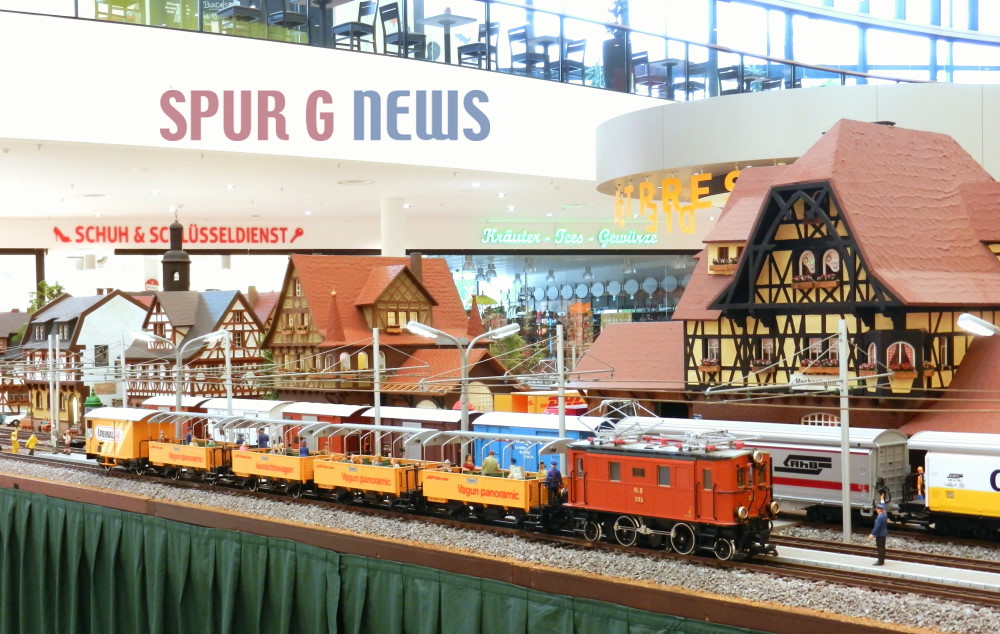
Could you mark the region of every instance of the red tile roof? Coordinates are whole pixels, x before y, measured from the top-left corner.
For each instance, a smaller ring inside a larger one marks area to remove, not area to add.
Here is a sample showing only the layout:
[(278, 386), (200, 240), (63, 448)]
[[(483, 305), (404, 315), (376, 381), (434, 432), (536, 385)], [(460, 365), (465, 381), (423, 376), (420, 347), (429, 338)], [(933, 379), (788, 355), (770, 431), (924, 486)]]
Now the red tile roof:
[(919, 414), (900, 428), (901, 432), (911, 435), (919, 431), (949, 431), (979, 433), (1000, 433), (1000, 404), (996, 397), (996, 386), (1000, 384), (1000, 336), (977, 337), (971, 344), (945, 395), (926, 411)]
[(721, 310), (712, 310), (707, 308), (734, 278), (729, 275), (709, 274), (705, 262), (708, 255), (704, 251), (695, 256), (698, 261), (693, 270), (688, 284), (685, 288), (672, 316), (673, 320), (715, 320), (721, 316)]
[(276, 307), (281, 297), (281, 292), (258, 292), (256, 295), (256, 301), (252, 308), (255, 313), (262, 324), (266, 324)]
[[(903, 303), (912, 306), (1000, 305), (1000, 261), (981, 243), (1000, 240), (1000, 220), (994, 211), (1000, 203), (1000, 185), (950, 137), (940, 134), (841, 119), (790, 167), (744, 169), (715, 229), (705, 239), (710, 242), (749, 240), (769, 186), (774, 187), (802, 183), (829, 182), (846, 220), (872, 275)], [(720, 312), (705, 309), (733, 278), (708, 274), (703, 263), (698, 265), (673, 317), (677, 319), (717, 319)]]
[(704, 243), (723, 242), (745, 242), (749, 237), (773, 182), (780, 178), (787, 166), (748, 168), (741, 171), (737, 181), (739, 185), (731, 194), (715, 226), (704, 238)]
[[(395, 374), (384, 383), (386, 391), (398, 390), (404, 386), (416, 385), (422, 380), (426, 381), (426, 391), (445, 393), (460, 389), (461, 367), (461, 356), (457, 348), (427, 348), (414, 351)], [(483, 348), (474, 348), (469, 355), (470, 376), (482, 375), (497, 376), (504, 372), (502, 366)]]
[(974, 304), (1000, 304), (1000, 262), (983, 246), (959, 193), (964, 184), (993, 184), (993, 178), (951, 137), (941, 134), (842, 119), (778, 178), (773, 185), (829, 181), (862, 254), (874, 276), (905, 304), (922, 306)]
[[(674, 322), (640, 322), (607, 325), (601, 332), (588, 351), (578, 362), (573, 377), (566, 387), (578, 389), (604, 389), (609, 390), (660, 391), (682, 390), (684, 386), (684, 323)], [(594, 374), (575, 374), (590, 371)]]
[[(396, 257), (354, 256), (291, 255), (290, 264), (298, 273), (304, 295), (308, 300), (315, 326), (325, 337), (322, 347), (331, 347), (371, 340), (372, 333), (357, 302), (366, 299), (378, 284), (374, 281), (387, 274), (386, 267), (408, 266), (410, 258)], [(468, 327), (468, 320), (446, 261), (438, 258), (425, 258), (422, 265), (422, 286), (436, 303), (431, 310), (431, 326), (460, 339), (465, 338)], [(404, 331), (400, 333), (384, 333), (381, 341), (386, 345), (426, 345), (431, 341)], [(336, 291), (336, 300), (330, 295)]]

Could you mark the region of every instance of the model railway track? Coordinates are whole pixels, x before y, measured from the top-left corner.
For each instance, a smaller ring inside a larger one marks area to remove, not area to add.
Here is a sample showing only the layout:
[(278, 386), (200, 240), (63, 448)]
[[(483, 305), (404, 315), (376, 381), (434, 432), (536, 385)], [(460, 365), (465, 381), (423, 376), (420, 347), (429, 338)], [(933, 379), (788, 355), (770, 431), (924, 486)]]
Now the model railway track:
[[(261, 499), (278, 500), (289, 504), (324, 505), (343, 511), (366, 515), (375, 515), (407, 521), (420, 521), (448, 528), (482, 532), (487, 534), (524, 539), (540, 544), (586, 551), (592, 550), (623, 552), (646, 557), (680, 559), (703, 566), (743, 570), (815, 582), (823, 582), (899, 594), (910, 593), (930, 598), (950, 600), (993, 608), (1000, 608), (1000, 594), (977, 589), (950, 586), (945, 584), (886, 577), (877, 574), (843, 570), (819, 569), (809, 564), (781, 562), (762, 557), (748, 562), (723, 561), (653, 549), (638, 550), (606, 542), (586, 542), (570, 535), (523, 531), (510, 525), (461, 522), (434, 515), (414, 515), (372, 505), (341, 504), (309, 497), (295, 498), (268, 491), (248, 491), (237, 487), (221, 486), (196, 480), (182, 478), (162, 483), (185, 489), (200, 489)], [(33, 456), (0, 454), (5, 461), (19, 461), (90, 472), (103, 473), (114, 478), (148, 482), (150, 478), (121, 470), (108, 471), (95, 464), (55, 460), (44, 454)], [(870, 556), (870, 548), (856, 547), (852, 550), (840, 550), (838, 545), (810, 540), (782, 537), (777, 540), (779, 545), (828, 550)], [(936, 556), (933, 560), (920, 562), (996, 572), (998, 567), (961, 559)]]
[[(897, 561), (983, 572), (996, 574), (1000, 574), (1000, 563), (963, 558), (937, 554), (891, 550), (888, 558)], [(779, 547), (783, 546), (848, 555), (866, 557), (874, 557), (874, 547), (857, 546), (853, 544), (833, 543), (828, 541), (776, 535), (772, 535), (772, 543)]]

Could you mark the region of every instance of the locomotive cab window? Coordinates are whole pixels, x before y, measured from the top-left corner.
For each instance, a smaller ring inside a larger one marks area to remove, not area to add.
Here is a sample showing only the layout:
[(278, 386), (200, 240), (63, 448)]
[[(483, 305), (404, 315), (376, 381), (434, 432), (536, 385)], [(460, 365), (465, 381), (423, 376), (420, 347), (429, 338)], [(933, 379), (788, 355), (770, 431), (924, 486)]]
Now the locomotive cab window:
[(712, 487), (712, 473), (710, 469), (703, 469), (703, 488), (706, 490), (710, 490)]
[(737, 465), (736, 472), (737, 488), (746, 488), (745, 476), (743, 468)]
[(641, 468), (633, 467), (632, 470), (632, 478), (645, 478), (645, 469)]
[(610, 481), (621, 481), (621, 466), (619, 462), (609, 462), (609, 477), (608, 475)]
[(657, 482), (659, 486), (670, 486), (670, 468), (666, 466), (657, 466)]

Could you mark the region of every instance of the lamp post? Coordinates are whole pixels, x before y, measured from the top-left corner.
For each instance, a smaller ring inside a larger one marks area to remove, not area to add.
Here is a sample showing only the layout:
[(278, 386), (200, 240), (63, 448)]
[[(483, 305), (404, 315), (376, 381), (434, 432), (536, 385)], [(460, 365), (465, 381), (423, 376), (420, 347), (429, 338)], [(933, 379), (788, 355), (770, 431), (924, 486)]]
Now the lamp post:
[(457, 346), (461, 356), (461, 431), (468, 431), (470, 427), (469, 422), (468, 382), (469, 374), (469, 357), (473, 348), (477, 342), (488, 337), (501, 338), (511, 335), (519, 331), (520, 325), (516, 323), (509, 324), (486, 332), (479, 335), (467, 342), (442, 331), (414, 321), (406, 323), (406, 329), (416, 335), (431, 338), (444, 338)]
[[(178, 414), (182, 411), (182, 399), (183, 389), (182, 372), (184, 351), (190, 346), (198, 342), (212, 343), (222, 340), (225, 359), (225, 382), (227, 393), (227, 409), (232, 413), (232, 387), (231, 364), (230, 334), (228, 330), (223, 329), (193, 338), (178, 347), (169, 339), (144, 331), (136, 331), (132, 333), (135, 339), (151, 342), (165, 343), (175, 349), (175, 409)], [(175, 426), (176, 438), (181, 439), (181, 420), (179, 416)]]

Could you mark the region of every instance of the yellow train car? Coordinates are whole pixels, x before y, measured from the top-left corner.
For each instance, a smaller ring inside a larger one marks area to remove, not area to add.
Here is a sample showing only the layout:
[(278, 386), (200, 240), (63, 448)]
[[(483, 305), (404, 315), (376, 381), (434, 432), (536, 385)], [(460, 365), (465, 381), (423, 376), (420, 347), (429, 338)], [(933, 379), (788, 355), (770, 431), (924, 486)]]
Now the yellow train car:
[(463, 519), (473, 513), (488, 515), (513, 515), (518, 522), (533, 510), (548, 504), (548, 491), (541, 479), (513, 479), (479, 475), (467, 472), (457, 472), (450, 470), (421, 470), (420, 475), (422, 493), (429, 503), (444, 504), (455, 519)]
[(426, 463), (425, 461), (400, 459), (383, 459), (373, 456), (355, 456), (349, 459), (341, 455), (332, 455), (318, 460), (314, 464), (314, 482), (318, 492), (325, 492), (343, 502), (348, 502), (356, 500), (380, 501), (392, 506), (399, 502), (412, 500), (419, 492), (419, 482), (418, 473)]
[(150, 439), (171, 436), (174, 426), (169, 422), (150, 422), (159, 415), (159, 411), (136, 408), (116, 408), (108, 407), (94, 409), (85, 414), (85, 445), (87, 457), (96, 460), (108, 469), (118, 466), (138, 470), (144, 469), (147, 463)]
[(215, 479), (226, 472), (228, 463), (228, 455), (232, 450), (232, 445), (219, 445), (210, 447), (197, 445), (186, 445), (168, 442), (150, 441), (147, 462), (152, 466), (163, 470), (164, 474), (176, 480), (183, 475), (200, 475), (206, 479)]
[(255, 491), (261, 488), (284, 491), (294, 497), (300, 497), (307, 490), (311, 488), (314, 476), (314, 463), (320, 456), (304, 456), (269, 453), (265, 450), (250, 449), (230, 451), (231, 468), (232, 474), (237, 477), (248, 490)]

